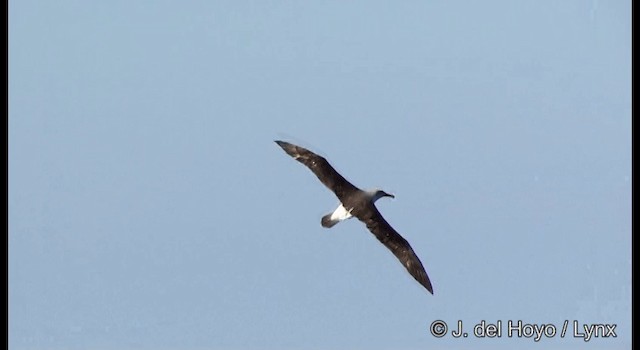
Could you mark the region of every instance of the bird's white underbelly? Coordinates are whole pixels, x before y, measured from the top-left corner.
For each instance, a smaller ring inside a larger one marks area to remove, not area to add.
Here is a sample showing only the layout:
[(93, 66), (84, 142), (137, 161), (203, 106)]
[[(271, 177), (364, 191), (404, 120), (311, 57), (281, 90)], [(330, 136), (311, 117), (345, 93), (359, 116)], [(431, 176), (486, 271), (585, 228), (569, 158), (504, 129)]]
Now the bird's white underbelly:
[(338, 220), (340, 221), (351, 218), (353, 215), (351, 214), (351, 210), (347, 210), (341, 203), (336, 210), (331, 214), (331, 220)]

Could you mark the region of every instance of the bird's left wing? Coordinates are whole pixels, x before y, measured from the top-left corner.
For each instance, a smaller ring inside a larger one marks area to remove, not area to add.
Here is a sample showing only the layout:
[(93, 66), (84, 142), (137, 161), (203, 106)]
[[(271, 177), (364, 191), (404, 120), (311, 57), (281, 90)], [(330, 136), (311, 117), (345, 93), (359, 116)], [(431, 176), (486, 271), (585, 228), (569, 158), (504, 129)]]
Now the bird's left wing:
[(431, 282), (420, 260), (415, 253), (410, 245), (396, 230), (392, 228), (374, 206), (372, 214), (369, 217), (359, 218), (376, 237), (382, 243), (396, 256), (411, 275), (433, 295), (433, 290)]

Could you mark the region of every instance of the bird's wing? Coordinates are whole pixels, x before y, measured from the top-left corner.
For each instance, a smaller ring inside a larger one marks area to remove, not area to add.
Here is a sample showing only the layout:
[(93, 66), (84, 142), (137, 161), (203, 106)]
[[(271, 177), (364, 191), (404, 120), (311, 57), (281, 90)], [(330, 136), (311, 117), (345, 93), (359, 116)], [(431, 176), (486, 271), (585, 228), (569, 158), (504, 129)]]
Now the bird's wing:
[(373, 213), (367, 217), (359, 219), (365, 223), (367, 227), (376, 237), (383, 244), (396, 256), (411, 275), (433, 295), (433, 289), (430, 280), (421, 262), (410, 245), (396, 230), (391, 227), (373, 205)]
[(294, 145), (290, 143), (282, 141), (275, 141), (286, 153), (306, 166), (317, 176), (322, 183), (335, 193), (338, 198), (342, 199), (345, 194), (359, 190), (337, 172), (329, 163), (326, 159), (302, 147)]

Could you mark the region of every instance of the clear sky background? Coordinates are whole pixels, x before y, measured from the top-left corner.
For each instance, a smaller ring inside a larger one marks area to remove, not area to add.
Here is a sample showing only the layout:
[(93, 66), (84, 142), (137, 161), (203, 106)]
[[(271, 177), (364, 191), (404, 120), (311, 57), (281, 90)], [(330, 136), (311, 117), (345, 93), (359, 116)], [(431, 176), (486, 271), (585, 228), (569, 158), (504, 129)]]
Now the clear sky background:
[[(586, 343), (569, 335), (535, 342), (530, 338), (468, 339), (436, 338), (428, 332), (430, 324), (438, 319), (470, 328), (480, 321), (515, 320), (561, 327), (563, 321), (616, 324), (617, 338), (593, 339), (586, 348), (630, 348), (631, 328), (631, 1), (92, 1), (9, 1), (9, 348), (14, 349), (287, 349), (579, 348)], [(274, 144), (273, 139), (287, 139), (324, 155), (344, 176), (362, 188), (379, 187), (397, 195), (376, 204), (388, 221), (412, 244), (431, 277), (436, 295), (429, 295), (357, 219), (344, 222), (329, 230), (320, 227), (320, 217), (335, 208), (338, 200), (309, 171)]]

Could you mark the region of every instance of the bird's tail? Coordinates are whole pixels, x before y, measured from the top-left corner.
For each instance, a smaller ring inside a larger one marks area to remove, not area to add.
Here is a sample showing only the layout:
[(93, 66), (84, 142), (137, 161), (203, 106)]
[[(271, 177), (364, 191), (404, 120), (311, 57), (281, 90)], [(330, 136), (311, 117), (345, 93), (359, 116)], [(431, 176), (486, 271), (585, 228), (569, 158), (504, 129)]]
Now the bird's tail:
[(322, 217), (321, 221), (321, 225), (326, 228), (330, 228), (332, 227), (340, 221), (341, 220), (333, 219), (331, 218), (332, 214), (331, 213)]

